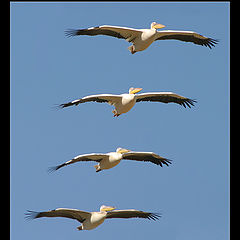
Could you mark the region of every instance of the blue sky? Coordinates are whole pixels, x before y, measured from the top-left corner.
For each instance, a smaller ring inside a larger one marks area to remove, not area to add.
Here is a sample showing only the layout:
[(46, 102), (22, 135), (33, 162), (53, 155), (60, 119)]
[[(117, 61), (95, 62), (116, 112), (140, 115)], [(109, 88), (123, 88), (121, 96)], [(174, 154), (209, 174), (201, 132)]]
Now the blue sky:
[[(11, 192), (11, 239), (18, 239), (114, 239), (162, 239), (166, 240), (179, 239), (192, 240), (229, 239), (229, 29), (229, 2), (199, 2), (177, 3), (173, 2), (107, 3), (76, 2), (68, 3), (17, 3), (11, 2), (10, 20), (11, 44), (11, 77), (10, 81), (11, 93), (11, 168), (10, 182)], [(176, 41), (159, 41), (154, 43), (145, 51), (131, 55), (127, 49), (129, 45), (126, 41), (103, 36), (66, 38), (63, 31), (69, 28), (86, 28), (105, 24), (138, 28), (148, 28), (153, 21), (164, 24), (167, 30), (191, 30), (220, 41), (218, 45), (212, 49), (188, 43)], [(139, 103), (129, 112), (117, 118), (113, 118), (112, 107), (106, 104), (88, 103), (58, 111), (53, 106), (92, 94), (107, 93), (120, 94), (128, 91), (131, 86), (144, 88), (142, 92), (159, 91), (171, 91), (198, 101), (192, 109), (186, 109), (176, 104), (148, 103)], [(63, 207), (91, 211), (98, 210), (102, 204), (115, 206), (119, 209), (133, 208), (141, 210), (162, 213), (162, 218), (155, 222), (139, 219), (126, 220), (122, 219), (106, 220), (104, 224), (91, 231), (77, 231), (78, 222), (68, 219), (49, 219), (45, 218), (27, 221), (23, 218), (26, 210), (43, 211)], [(172, 166), (161, 168), (153, 164), (130, 161), (124, 161), (111, 170), (95, 173), (94, 163), (81, 163), (69, 166), (51, 174), (46, 173), (48, 168), (64, 162), (80, 154), (96, 152), (102, 153), (114, 151), (118, 146), (138, 151), (152, 151), (173, 160)]]

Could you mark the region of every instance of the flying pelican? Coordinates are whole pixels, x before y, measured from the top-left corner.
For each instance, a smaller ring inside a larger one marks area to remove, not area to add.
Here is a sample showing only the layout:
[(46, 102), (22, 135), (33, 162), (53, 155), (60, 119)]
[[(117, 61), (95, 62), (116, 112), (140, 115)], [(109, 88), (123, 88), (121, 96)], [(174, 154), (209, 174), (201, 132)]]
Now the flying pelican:
[(104, 222), (105, 219), (112, 218), (146, 218), (150, 220), (154, 220), (154, 221), (159, 219), (160, 215), (155, 213), (145, 212), (133, 209), (121, 210), (113, 210), (117, 208), (114, 207), (102, 205), (100, 208), (100, 212), (91, 212), (81, 211), (76, 209), (60, 208), (54, 210), (43, 212), (39, 212), (29, 211), (25, 213), (27, 219), (34, 219), (44, 217), (62, 217), (74, 219), (80, 222), (82, 224), (76, 229), (81, 230), (90, 230), (95, 228)]
[(79, 155), (68, 161), (64, 163), (54, 167), (49, 168), (49, 172), (55, 171), (65, 166), (81, 161), (94, 161), (98, 162), (98, 164), (94, 166), (96, 170), (96, 172), (98, 172), (105, 169), (109, 169), (114, 167), (119, 164), (122, 159), (129, 160), (134, 160), (139, 161), (150, 162), (160, 166), (161, 166), (162, 168), (164, 163), (166, 165), (171, 164), (171, 160), (162, 157), (152, 152), (137, 152), (122, 148), (118, 148), (117, 147), (116, 152), (110, 152), (105, 154), (101, 153), (95, 153)]
[(197, 102), (196, 101), (176, 94), (172, 92), (154, 92), (144, 93), (136, 95), (135, 93), (136, 93), (142, 90), (142, 88), (135, 88), (131, 87), (128, 94), (112, 95), (114, 94), (104, 94), (92, 95), (84, 97), (80, 99), (74, 100), (74, 101), (62, 104), (59, 105), (60, 108), (63, 108), (75, 105), (77, 106), (78, 104), (88, 102), (101, 102), (99, 103), (105, 102), (109, 104), (114, 106), (115, 108), (113, 111), (114, 117), (126, 113), (132, 109), (136, 102), (146, 101), (167, 103), (172, 102), (179, 104), (185, 107), (187, 106), (191, 109), (191, 105), (194, 106), (194, 102)]
[(203, 36), (195, 32), (191, 31), (177, 31), (173, 30), (159, 31), (156, 30), (166, 27), (163, 25), (155, 22), (151, 22), (151, 29), (136, 29), (132, 28), (115, 26), (105, 25), (83, 29), (76, 29), (78, 30), (70, 29), (65, 31), (66, 36), (69, 37), (80, 35), (87, 35), (91, 36), (100, 35), (105, 35), (127, 40), (128, 41), (134, 44), (128, 47), (129, 51), (133, 54), (137, 52), (142, 51), (149, 47), (154, 41), (159, 40), (173, 39), (187, 42), (191, 42), (195, 44), (209, 47), (210, 48), (219, 42), (217, 40)]

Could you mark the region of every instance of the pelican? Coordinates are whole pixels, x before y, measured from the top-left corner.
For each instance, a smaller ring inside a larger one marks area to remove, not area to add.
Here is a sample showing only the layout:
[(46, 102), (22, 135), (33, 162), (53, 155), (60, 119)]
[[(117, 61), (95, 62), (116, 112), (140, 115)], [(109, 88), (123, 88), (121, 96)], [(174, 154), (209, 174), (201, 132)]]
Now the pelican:
[(62, 217), (74, 219), (80, 222), (82, 224), (76, 229), (81, 230), (89, 230), (93, 229), (97, 227), (104, 222), (105, 219), (112, 218), (145, 218), (150, 220), (154, 220), (154, 221), (159, 219), (160, 215), (156, 213), (145, 212), (133, 209), (121, 210), (113, 210), (117, 208), (114, 207), (102, 205), (99, 212), (91, 212), (81, 211), (76, 209), (60, 208), (53, 210), (42, 212), (29, 211), (25, 213), (27, 219), (34, 219), (44, 217)]
[(185, 107), (185, 109), (187, 105), (190, 109), (192, 104), (192, 106), (194, 106), (194, 102), (197, 102), (196, 101), (176, 94), (172, 92), (154, 92), (144, 93), (136, 95), (136, 93), (140, 92), (143, 88), (135, 88), (131, 87), (128, 94), (112, 95), (114, 94), (104, 94), (92, 95), (84, 97), (80, 99), (74, 100), (74, 101), (62, 104), (59, 105), (60, 108), (63, 108), (71, 106), (76, 105), (76, 106), (81, 103), (92, 102), (98, 102), (102, 103), (105, 102), (109, 104), (114, 106), (115, 108), (113, 111), (114, 117), (119, 116), (124, 113), (126, 113), (132, 109), (136, 102), (149, 101), (154, 102), (158, 102), (167, 103), (171, 102), (179, 104)]
[(146, 49), (155, 41), (160, 40), (173, 39), (187, 42), (191, 42), (195, 44), (209, 47), (211, 50), (211, 47), (218, 43), (218, 40), (206, 37), (192, 31), (177, 31), (173, 30), (159, 31), (156, 30), (166, 27), (162, 24), (157, 23), (152, 21), (150, 29), (136, 29), (132, 28), (115, 26), (105, 25), (83, 29), (69, 29), (65, 31), (66, 36), (69, 37), (80, 35), (86, 35), (90, 36), (101, 35), (105, 35), (123, 39), (134, 44), (128, 47), (129, 51), (133, 54), (137, 52), (142, 51)]
[(98, 164), (94, 166), (96, 170), (96, 172), (103, 170), (112, 168), (119, 164), (122, 159), (149, 162), (161, 166), (162, 168), (164, 163), (166, 165), (171, 164), (171, 160), (162, 157), (152, 152), (137, 152), (122, 148), (118, 148), (117, 147), (116, 152), (110, 152), (105, 154), (101, 153), (95, 153), (79, 155), (68, 161), (64, 163), (54, 167), (49, 168), (49, 172), (55, 171), (63, 167), (77, 162), (86, 161), (93, 161), (98, 162)]

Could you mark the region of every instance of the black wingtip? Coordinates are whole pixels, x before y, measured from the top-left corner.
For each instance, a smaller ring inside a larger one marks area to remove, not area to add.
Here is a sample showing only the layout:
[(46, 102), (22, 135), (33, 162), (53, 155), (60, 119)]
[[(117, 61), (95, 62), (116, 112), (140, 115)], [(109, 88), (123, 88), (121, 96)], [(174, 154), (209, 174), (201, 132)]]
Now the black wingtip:
[(66, 107), (71, 106), (67, 103), (63, 103), (65, 104), (59, 104), (58, 107), (60, 109), (62, 109)]
[(193, 106), (196, 106), (193, 104), (198, 102), (197, 101), (196, 99), (189, 99), (189, 103)]
[(37, 218), (37, 217), (39, 213), (40, 212), (30, 211), (32, 210), (27, 210), (27, 212), (25, 214), (25, 219), (27, 220), (31, 220)]
[(164, 158), (160, 159), (158, 160), (160, 161), (157, 161), (153, 162), (161, 167), (163, 167), (163, 164), (167, 166), (169, 166), (169, 164), (172, 164), (172, 160)]
[(54, 172), (58, 169), (56, 165), (55, 167), (49, 167), (47, 170), (48, 173), (50, 174)]
[(59, 110), (68, 106), (68, 103), (64, 104), (55, 104), (50, 108), (53, 110)]
[(203, 45), (210, 48), (210, 50), (213, 46), (214, 48), (217, 43), (218, 45), (219, 40), (210, 38), (208, 38), (206, 42), (203, 43)]
[(57, 106), (58, 108), (63, 109), (63, 108), (75, 105), (76, 106), (80, 103), (78, 102), (73, 102), (75, 101), (71, 102), (60, 104)]
[(52, 167), (49, 167), (47, 171), (48, 173), (52, 173), (56, 171), (66, 165), (66, 163), (63, 163), (63, 164)]
[(172, 160), (168, 159), (163, 159), (162, 162), (164, 164), (167, 166), (169, 166), (169, 164), (172, 164)]
[(150, 213), (148, 217), (149, 220), (154, 220), (152, 221), (160, 220), (158, 219), (162, 216), (161, 215), (160, 213)]
[(55, 105), (51, 106), (51, 109), (54, 110), (59, 110), (63, 108), (58, 104), (53, 104)]
[(56, 106), (56, 108), (61, 109), (66, 108), (64, 107), (72, 106), (68, 104), (70, 103), (63, 103), (65, 104), (60, 104)]
[(194, 99), (186, 99), (179, 104), (182, 105), (185, 109), (186, 107), (186, 106), (190, 108), (192, 107), (190, 106), (195, 106), (195, 104), (193, 104), (198, 102)]
[(68, 29), (64, 31), (65, 35), (65, 36), (69, 38), (70, 37), (76, 36), (78, 31), (79, 30), (72, 29)]

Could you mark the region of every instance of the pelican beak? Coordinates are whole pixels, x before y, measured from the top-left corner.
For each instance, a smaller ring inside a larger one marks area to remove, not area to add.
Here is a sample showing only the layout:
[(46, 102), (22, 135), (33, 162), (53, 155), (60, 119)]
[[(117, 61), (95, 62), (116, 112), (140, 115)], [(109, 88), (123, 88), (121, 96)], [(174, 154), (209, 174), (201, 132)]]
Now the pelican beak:
[(139, 92), (143, 89), (141, 88), (133, 88), (130, 93), (130, 94), (134, 94)]
[(123, 149), (119, 152), (124, 153), (126, 153), (132, 151), (127, 149)]
[(111, 211), (117, 208), (110, 206), (106, 206), (101, 210), (108, 212), (106, 211)]
[(165, 25), (156, 23), (153, 27), (153, 28), (158, 29), (160, 29), (166, 27)]
[(120, 148), (117, 150), (117, 152), (122, 154), (125, 153), (132, 151), (131, 150)]

